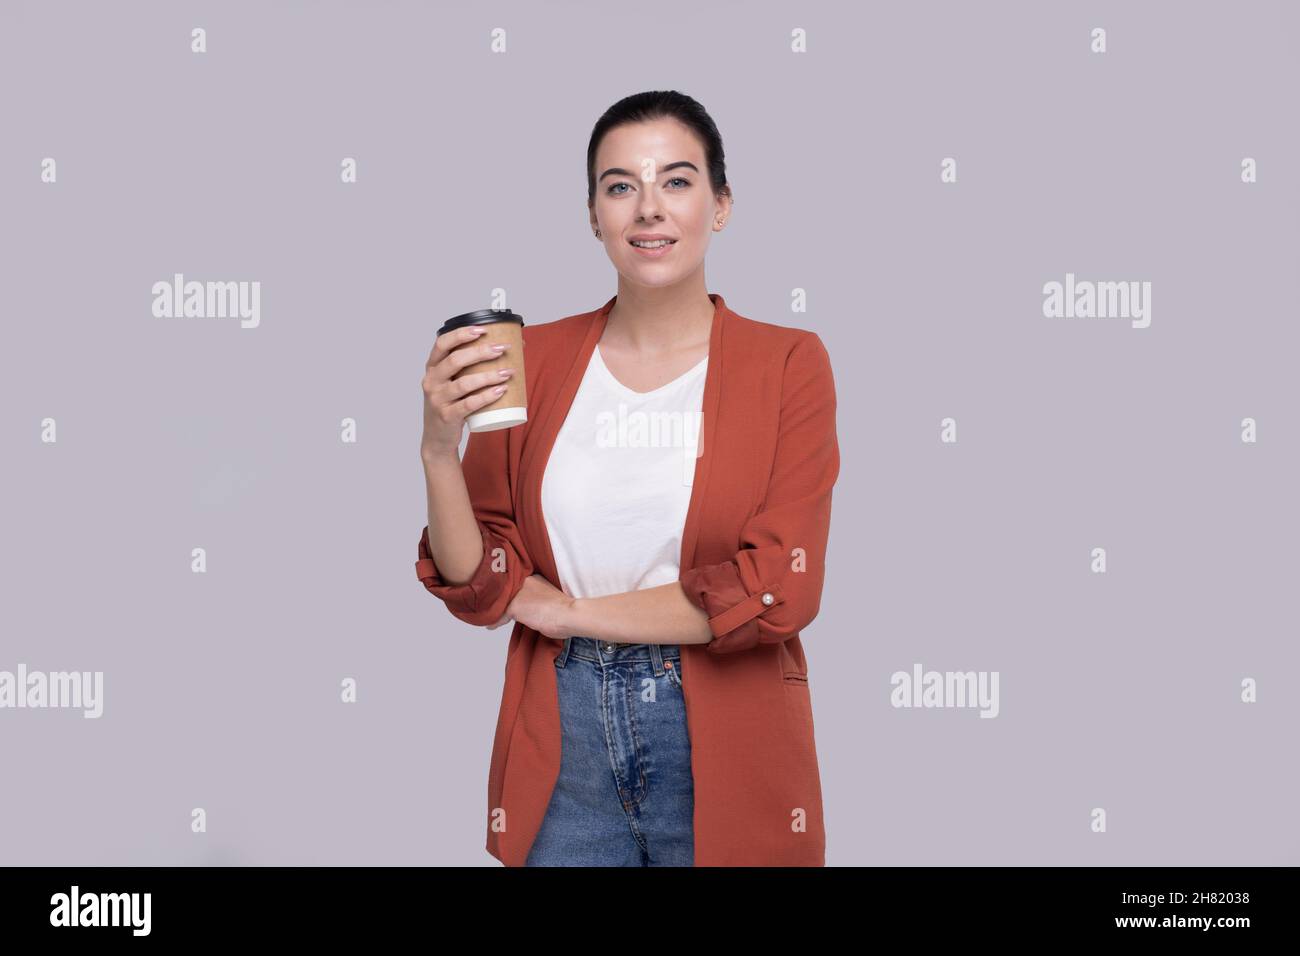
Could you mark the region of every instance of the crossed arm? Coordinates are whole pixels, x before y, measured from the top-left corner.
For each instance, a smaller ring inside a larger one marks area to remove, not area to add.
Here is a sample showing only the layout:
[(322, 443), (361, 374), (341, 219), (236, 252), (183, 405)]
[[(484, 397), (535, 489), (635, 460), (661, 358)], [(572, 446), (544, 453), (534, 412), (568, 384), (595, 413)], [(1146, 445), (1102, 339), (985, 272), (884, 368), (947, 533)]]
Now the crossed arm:
[(527, 578), (502, 619), (492, 626), (499, 626), (512, 618), (548, 637), (556, 639), (579, 636), (620, 643), (702, 644), (713, 639), (707, 613), (688, 599), (678, 581), (659, 586), (593, 598), (572, 598), (554, 587), (538, 574)]

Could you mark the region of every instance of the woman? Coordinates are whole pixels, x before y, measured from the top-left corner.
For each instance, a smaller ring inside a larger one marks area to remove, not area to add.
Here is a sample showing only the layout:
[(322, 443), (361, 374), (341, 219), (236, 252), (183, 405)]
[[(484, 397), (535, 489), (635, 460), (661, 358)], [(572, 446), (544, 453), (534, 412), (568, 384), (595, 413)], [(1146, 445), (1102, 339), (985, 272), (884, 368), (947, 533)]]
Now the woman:
[(423, 452), (430, 520), (420, 538), (416, 575), (460, 620), (490, 628), (514, 620), (489, 777), (488, 851), (507, 865), (824, 865), (824, 829), (806, 661), (799, 635), (819, 610), (833, 486), (839, 467), (833, 378), (827, 352), (815, 333), (742, 318), (706, 289), (703, 262), (712, 233), (722, 230), (733, 208), (721, 141), (713, 121), (696, 101), (677, 92), (647, 92), (617, 102), (596, 124), (586, 153), (590, 223), (618, 272), (618, 292), (601, 309), (523, 328), (529, 419), (523, 426), (471, 434), (462, 463), (457, 454), (464, 418), (501, 394), (495, 371), (456, 376), (463, 367), (493, 356), (469, 326), (440, 335), (426, 364)]

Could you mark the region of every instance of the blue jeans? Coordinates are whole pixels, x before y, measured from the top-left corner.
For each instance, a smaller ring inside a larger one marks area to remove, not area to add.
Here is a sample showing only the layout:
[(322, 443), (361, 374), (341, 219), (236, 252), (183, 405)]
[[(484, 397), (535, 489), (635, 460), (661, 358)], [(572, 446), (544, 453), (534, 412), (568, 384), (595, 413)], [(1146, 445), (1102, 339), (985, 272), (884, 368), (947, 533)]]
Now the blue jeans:
[(680, 647), (675, 644), (611, 644), (586, 637), (571, 637), (555, 661), (562, 729), (561, 767), (544, 819), (526, 860), (526, 866), (693, 866), (693, 783), (690, 748), (680, 670)]

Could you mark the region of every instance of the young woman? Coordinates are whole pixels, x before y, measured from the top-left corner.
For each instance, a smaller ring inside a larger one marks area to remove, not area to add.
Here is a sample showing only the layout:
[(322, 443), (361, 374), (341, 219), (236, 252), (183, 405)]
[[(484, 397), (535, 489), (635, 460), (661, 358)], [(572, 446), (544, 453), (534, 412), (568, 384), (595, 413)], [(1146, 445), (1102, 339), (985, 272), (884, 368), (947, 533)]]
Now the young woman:
[(493, 355), (468, 326), (440, 335), (426, 363), (423, 450), (429, 520), (419, 542), (416, 576), (461, 620), (490, 628), (513, 621), (488, 785), (487, 851), (507, 865), (824, 865), (825, 836), (807, 669), (800, 633), (818, 614), (833, 488), (839, 469), (834, 386), (828, 354), (816, 333), (743, 318), (705, 288), (704, 259), (713, 233), (723, 230), (733, 206), (719, 131), (700, 103), (678, 92), (646, 92), (618, 101), (595, 125), (586, 154), (590, 224), (618, 273), (617, 294), (597, 310), (523, 328), (529, 420), (522, 426), (470, 434), (463, 462), (457, 454), (464, 418), (499, 395), (497, 372), (456, 373)]

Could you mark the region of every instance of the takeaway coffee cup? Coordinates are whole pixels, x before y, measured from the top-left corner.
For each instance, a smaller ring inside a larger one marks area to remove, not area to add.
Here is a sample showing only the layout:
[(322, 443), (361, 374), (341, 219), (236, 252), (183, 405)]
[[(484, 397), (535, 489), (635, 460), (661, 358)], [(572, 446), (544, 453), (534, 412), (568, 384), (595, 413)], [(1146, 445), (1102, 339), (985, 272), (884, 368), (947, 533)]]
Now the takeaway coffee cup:
[(523, 317), (507, 309), (482, 309), (458, 315), (447, 320), (438, 331), (438, 335), (469, 325), (482, 325), (488, 330), (476, 339), (457, 348), (479, 348), (481, 343), (504, 343), (509, 346), (500, 356), (468, 365), (453, 378), (510, 367), (516, 371), (507, 381), (507, 388), (496, 400), (481, 407), (467, 417), (470, 432), (480, 432), (512, 427), (527, 422), (526, 395), (523, 354)]

